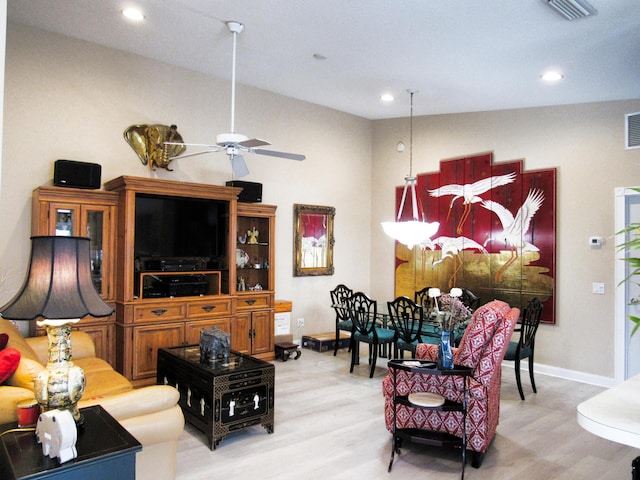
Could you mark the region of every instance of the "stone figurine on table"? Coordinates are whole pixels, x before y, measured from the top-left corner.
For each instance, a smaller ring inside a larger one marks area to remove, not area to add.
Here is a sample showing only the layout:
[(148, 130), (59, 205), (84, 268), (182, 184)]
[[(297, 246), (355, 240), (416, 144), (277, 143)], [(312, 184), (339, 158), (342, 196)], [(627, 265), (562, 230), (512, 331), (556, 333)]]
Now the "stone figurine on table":
[(230, 348), (230, 335), (222, 330), (212, 327), (213, 328), (201, 330), (200, 337), (200, 362), (204, 364), (208, 363), (212, 363), (221, 358), (223, 359), (224, 363), (228, 363)]

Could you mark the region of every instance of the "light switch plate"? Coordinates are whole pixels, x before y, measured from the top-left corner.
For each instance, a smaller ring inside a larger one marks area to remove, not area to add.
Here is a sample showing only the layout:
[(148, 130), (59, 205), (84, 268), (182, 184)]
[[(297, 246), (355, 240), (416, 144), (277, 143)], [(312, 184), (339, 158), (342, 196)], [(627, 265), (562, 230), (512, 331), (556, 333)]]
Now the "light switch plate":
[(592, 293), (595, 294), (599, 294), (604, 295), (605, 293), (605, 284), (603, 283), (594, 282), (592, 285)]

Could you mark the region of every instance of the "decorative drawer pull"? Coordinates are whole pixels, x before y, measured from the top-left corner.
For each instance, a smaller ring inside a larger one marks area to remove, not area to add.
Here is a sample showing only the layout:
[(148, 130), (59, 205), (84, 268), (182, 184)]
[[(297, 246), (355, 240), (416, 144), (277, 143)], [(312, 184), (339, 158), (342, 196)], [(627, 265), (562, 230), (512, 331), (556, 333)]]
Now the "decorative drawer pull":
[(203, 306), (202, 309), (206, 312), (210, 312), (216, 308), (216, 306), (214, 305), (206, 305), (208, 306)]
[(164, 376), (163, 383), (164, 385), (168, 385), (168, 381), (166, 376)]
[(205, 414), (205, 402), (204, 398), (201, 398), (200, 401), (200, 412), (201, 416), (204, 416)]
[(186, 402), (188, 407), (191, 407), (191, 390), (189, 387), (187, 390), (187, 400)]
[(256, 301), (256, 299), (249, 299), (244, 301), (249, 305), (253, 305)]
[(164, 314), (169, 310), (165, 309), (155, 309), (157, 310), (153, 310), (150, 312), (156, 315), (156, 316), (160, 316)]

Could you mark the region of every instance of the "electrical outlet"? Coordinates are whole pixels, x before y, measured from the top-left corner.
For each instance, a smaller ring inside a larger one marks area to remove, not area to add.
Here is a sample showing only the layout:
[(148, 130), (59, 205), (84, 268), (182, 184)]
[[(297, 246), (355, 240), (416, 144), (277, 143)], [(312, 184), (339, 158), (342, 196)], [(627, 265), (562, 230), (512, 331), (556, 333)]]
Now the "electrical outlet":
[(298, 318), (297, 320), (297, 324), (298, 328), (304, 327), (304, 318)]

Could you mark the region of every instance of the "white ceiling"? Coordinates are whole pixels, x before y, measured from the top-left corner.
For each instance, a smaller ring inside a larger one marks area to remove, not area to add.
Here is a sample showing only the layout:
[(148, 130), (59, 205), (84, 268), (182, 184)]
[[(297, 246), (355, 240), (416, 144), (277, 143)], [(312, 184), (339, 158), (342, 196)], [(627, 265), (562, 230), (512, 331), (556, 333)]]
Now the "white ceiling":
[[(406, 117), (409, 112), (408, 87), (419, 90), (414, 99), (414, 114), (419, 115), (477, 111), (640, 98), (640, 6), (637, 0), (590, 0), (598, 15), (569, 22), (540, 0), (8, 0), (8, 20), (116, 48), (222, 78), (231, 79), (232, 36), (223, 22), (233, 20), (245, 24), (245, 31), (238, 36), (237, 82), (371, 119)], [(119, 15), (123, 7), (136, 5), (147, 15), (143, 24), (132, 24)], [(538, 77), (549, 68), (559, 69), (565, 76), (559, 84), (547, 85)], [(395, 94), (396, 101), (388, 105), (378, 100), (384, 92)], [(327, 57), (326, 61), (313, 59), (315, 52)]]

